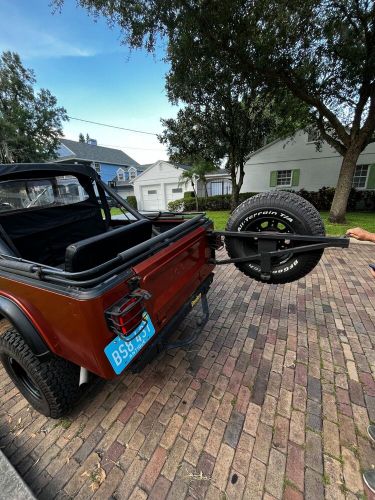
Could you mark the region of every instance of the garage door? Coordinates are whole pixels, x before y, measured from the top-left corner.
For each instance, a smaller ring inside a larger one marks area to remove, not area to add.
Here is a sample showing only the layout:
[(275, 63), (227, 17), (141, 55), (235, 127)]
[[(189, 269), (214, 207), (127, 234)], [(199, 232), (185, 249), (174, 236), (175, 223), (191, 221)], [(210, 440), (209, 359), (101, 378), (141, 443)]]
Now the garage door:
[(166, 184), (166, 196), (167, 204), (169, 203), (168, 202), (183, 198), (183, 188), (176, 183), (172, 183), (174, 184)]
[(151, 185), (149, 186), (142, 186), (142, 190), (143, 210), (159, 210), (163, 209), (162, 204), (161, 189), (161, 185)]

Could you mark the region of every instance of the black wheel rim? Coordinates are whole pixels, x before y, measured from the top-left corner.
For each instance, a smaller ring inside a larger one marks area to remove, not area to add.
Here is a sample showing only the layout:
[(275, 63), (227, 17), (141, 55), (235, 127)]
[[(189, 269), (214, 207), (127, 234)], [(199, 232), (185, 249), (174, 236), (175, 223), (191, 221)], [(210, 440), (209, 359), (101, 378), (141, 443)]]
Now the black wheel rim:
[(41, 401), (42, 397), (41, 393), (37, 386), (33, 380), (28, 374), (24, 368), (13, 358), (9, 357), (8, 359), (10, 367), (18, 383), (22, 386), (24, 390), (37, 400)]
[[(271, 215), (273, 216), (263, 216), (249, 223), (242, 228), (241, 231), (260, 232), (275, 232), (289, 234), (295, 233), (295, 229), (284, 219), (280, 216)], [(293, 252), (287, 250), (293, 249), (293, 243), (291, 240), (277, 240), (277, 250), (286, 250), (286, 252), (277, 257), (272, 257), (272, 264), (276, 266), (285, 264), (293, 255)], [(254, 241), (250, 240), (243, 240), (244, 250), (247, 253), (254, 254), (258, 253), (258, 246), (256, 238)]]

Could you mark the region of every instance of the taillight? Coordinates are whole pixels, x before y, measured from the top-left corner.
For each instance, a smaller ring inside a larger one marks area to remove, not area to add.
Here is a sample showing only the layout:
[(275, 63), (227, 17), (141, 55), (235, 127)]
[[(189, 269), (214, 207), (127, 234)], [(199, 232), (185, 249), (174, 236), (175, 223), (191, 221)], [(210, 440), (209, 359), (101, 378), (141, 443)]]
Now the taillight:
[(111, 331), (112, 331), (121, 338), (125, 340), (129, 340), (129, 337), (142, 322), (143, 321), (145, 312), (144, 301), (149, 299), (151, 297), (150, 293), (142, 289), (138, 289), (133, 292), (116, 303), (109, 309), (105, 313), (108, 325)]

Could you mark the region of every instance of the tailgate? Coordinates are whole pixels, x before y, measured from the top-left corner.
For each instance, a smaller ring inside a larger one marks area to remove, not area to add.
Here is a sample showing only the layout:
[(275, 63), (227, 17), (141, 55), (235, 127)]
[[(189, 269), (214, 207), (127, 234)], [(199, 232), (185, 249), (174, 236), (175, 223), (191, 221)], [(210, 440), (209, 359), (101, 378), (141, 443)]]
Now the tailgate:
[(166, 324), (202, 283), (213, 270), (214, 265), (208, 262), (211, 256), (211, 251), (208, 245), (206, 228), (199, 227), (154, 255), (135, 266), (134, 270), (141, 279), (140, 286), (152, 294), (151, 299), (146, 302), (146, 308), (151, 317), (157, 332)]

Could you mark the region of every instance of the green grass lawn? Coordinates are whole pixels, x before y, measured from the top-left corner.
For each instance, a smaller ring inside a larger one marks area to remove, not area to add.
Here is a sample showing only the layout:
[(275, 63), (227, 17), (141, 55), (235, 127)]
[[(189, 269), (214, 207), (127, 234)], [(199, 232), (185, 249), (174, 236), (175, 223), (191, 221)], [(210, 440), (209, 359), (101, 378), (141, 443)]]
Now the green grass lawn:
[[(345, 234), (347, 229), (354, 227), (361, 227), (371, 232), (375, 232), (375, 213), (361, 212), (348, 212), (346, 218), (348, 223), (344, 224), (333, 224), (328, 221), (328, 212), (320, 212), (323, 219), (327, 235), (340, 236)], [(220, 230), (224, 230), (230, 214), (230, 211), (207, 211), (206, 213), (209, 218), (213, 220), (215, 229)], [(117, 208), (112, 208), (111, 212), (114, 216), (123, 213)]]
[[(346, 230), (353, 227), (361, 227), (371, 232), (375, 232), (375, 213), (359, 212), (353, 212), (347, 213), (346, 220), (347, 218), (347, 224), (333, 224), (328, 221), (328, 212), (320, 212), (323, 219), (327, 235), (340, 236), (345, 234)], [(230, 213), (229, 211), (207, 211), (207, 216), (213, 220), (215, 229), (219, 230), (223, 230), (229, 217)]]

